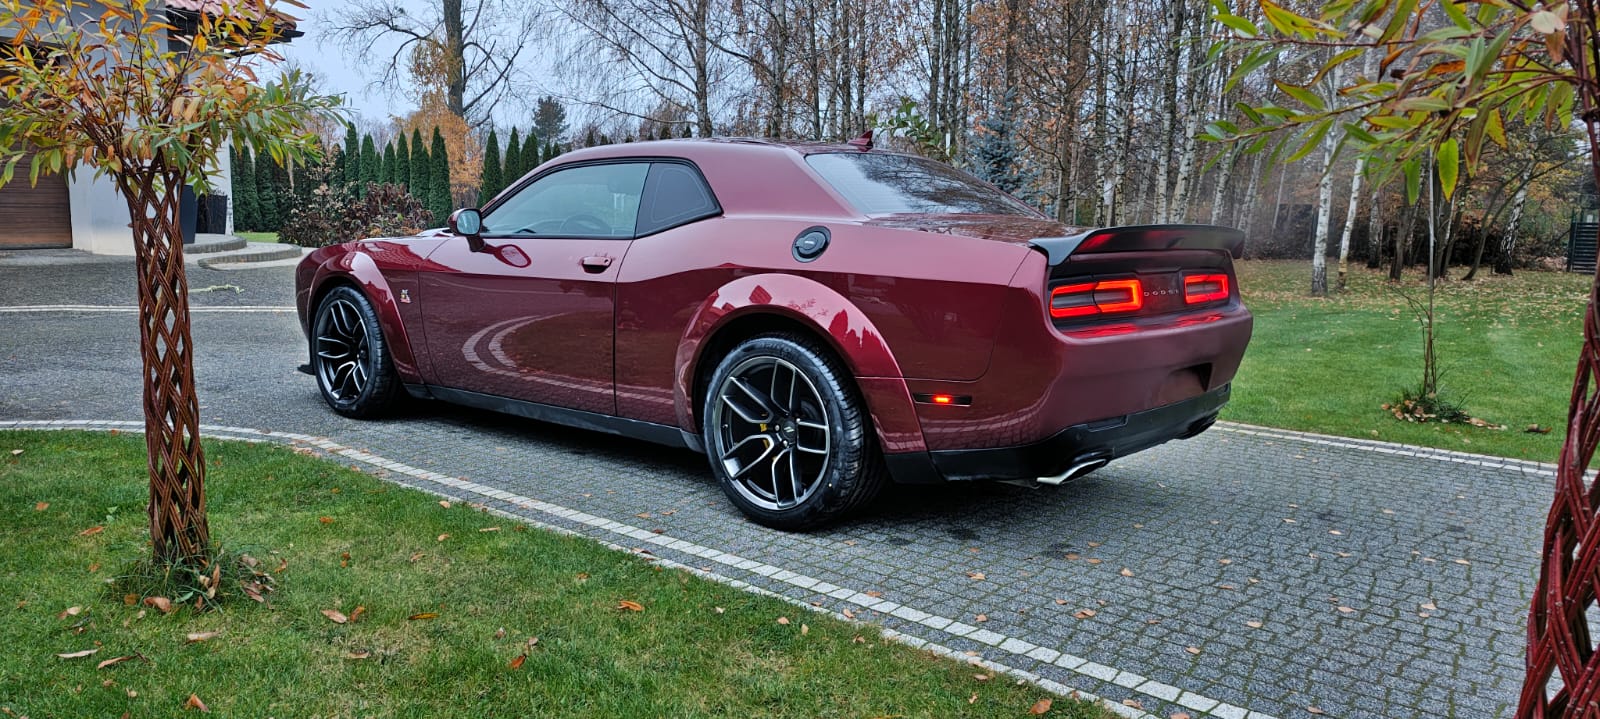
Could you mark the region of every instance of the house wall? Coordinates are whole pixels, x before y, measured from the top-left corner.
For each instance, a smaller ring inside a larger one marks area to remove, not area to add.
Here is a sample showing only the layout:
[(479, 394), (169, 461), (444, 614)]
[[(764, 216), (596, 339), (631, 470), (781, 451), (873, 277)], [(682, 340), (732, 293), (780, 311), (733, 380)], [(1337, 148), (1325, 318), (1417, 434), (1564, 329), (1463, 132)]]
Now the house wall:
[[(117, 190), (110, 177), (95, 178), (92, 168), (81, 166), (67, 180), (73, 248), (97, 254), (132, 255), (135, 251), (127, 203)], [(230, 195), (227, 230), (232, 233), (231, 176), (228, 149), (224, 148), (220, 156), (220, 167), (210, 172), (211, 192)], [(100, 2), (90, 2), (87, 6), (74, 9), (79, 23), (93, 21), (105, 11)]]

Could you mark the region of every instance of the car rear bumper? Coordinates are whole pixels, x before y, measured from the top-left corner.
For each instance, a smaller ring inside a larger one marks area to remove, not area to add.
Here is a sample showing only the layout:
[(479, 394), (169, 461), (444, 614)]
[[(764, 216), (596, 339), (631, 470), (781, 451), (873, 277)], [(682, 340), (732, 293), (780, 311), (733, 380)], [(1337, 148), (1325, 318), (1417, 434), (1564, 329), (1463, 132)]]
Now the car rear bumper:
[(1070, 426), (1041, 441), (1010, 447), (886, 454), (885, 458), (893, 478), (899, 483), (929, 483), (941, 481), (1000, 480), (1028, 480), (1058, 477), (1081, 465), (1099, 463), (1128, 455), (1172, 440), (1193, 437), (1211, 426), (1230, 397), (1231, 384), (1185, 400), (1126, 415)]

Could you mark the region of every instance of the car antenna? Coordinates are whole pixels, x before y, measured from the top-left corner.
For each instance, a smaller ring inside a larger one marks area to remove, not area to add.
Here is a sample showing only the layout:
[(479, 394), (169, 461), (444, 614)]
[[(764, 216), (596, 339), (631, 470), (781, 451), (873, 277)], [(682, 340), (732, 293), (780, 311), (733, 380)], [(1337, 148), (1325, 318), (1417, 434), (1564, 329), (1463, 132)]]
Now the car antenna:
[(873, 130), (870, 129), (854, 139), (850, 140), (847, 144), (862, 151), (870, 151), (873, 147)]

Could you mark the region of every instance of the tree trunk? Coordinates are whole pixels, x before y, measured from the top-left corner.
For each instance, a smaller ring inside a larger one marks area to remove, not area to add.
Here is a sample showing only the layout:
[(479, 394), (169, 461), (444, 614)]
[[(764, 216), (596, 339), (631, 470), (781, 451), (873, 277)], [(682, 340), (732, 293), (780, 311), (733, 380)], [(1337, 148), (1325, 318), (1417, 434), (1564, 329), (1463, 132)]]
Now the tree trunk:
[(1328, 289), (1326, 271), (1326, 258), (1331, 216), (1331, 206), (1333, 199), (1333, 165), (1336, 158), (1334, 133), (1330, 132), (1325, 137), (1323, 143), (1324, 157), (1319, 185), (1317, 221), (1314, 236), (1312, 264), (1311, 296), (1326, 296)]
[(1513, 271), (1513, 253), (1522, 217), (1527, 194), (1525, 185), (1517, 193), (1514, 199), (1511, 214), (1495, 260), (1494, 274), (1512, 275)]
[(1341, 293), (1347, 289), (1348, 262), (1353, 233), (1359, 208), (1359, 201), (1362, 178), (1365, 167), (1365, 156), (1357, 159), (1352, 178), (1346, 219), (1340, 241), (1336, 287)]
[(1400, 282), (1403, 277), (1403, 270), (1406, 264), (1406, 251), (1414, 226), (1417, 212), (1416, 205), (1414, 204), (1407, 207), (1404, 214), (1405, 218), (1396, 229), (1393, 253), (1388, 278), (1392, 282)]
[(205, 462), (199, 436), (199, 413), (194, 376), (188, 300), (179, 221), (180, 179), (172, 173), (142, 169), (121, 174), (116, 179), (129, 208), (136, 250), (140, 311), (140, 348), (145, 379), (143, 397), (150, 486), (149, 516), (154, 557), (161, 562), (197, 564), (209, 558), (210, 546), (204, 495)]
[(445, 61), (447, 69), (447, 104), (451, 113), (465, 120), (467, 110), (464, 97), (467, 83), (464, 58), (464, 25), (462, 11), (462, 0), (442, 0), (442, 21), (445, 37)]

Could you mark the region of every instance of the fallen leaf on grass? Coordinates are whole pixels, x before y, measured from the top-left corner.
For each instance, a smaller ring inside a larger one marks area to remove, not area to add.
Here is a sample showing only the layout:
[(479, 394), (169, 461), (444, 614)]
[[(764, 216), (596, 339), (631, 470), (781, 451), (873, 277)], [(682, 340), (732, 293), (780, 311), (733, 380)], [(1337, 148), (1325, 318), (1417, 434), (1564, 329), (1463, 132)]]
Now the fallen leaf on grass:
[(809, 626), (803, 623), (801, 625), (801, 633), (804, 637), (804, 635), (808, 635), (809, 631)]
[(371, 653), (367, 651), (352, 651), (344, 654), (344, 658), (352, 660), (362, 660), (370, 658)]
[(414, 614), (409, 616), (407, 620), (428, 620), (436, 618), (440, 615), (434, 612), (424, 612), (422, 613)]
[(527, 654), (521, 654), (509, 662), (509, 667), (514, 670), (521, 668), (527, 659)]
[(1046, 713), (1050, 710), (1053, 703), (1051, 699), (1046, 698), (1038, 701), (1029, 708), (1029, 713), (1033, 715), (1042, 715)]
[(319, 522), (325, 525), (331, 524), (334, 521), (333, 518), (326, 516), (320, 516), (318, 519)]
[(1143, 709), (1142, 703), (1137, 700), (1131, 699), (1125, 699), (1121, 701), (1123, 705), (1142, 711)]
[(102, 669), (133, 659), (138, 658), (138, 655), (125, 655), (105, 660), (97, 664), (97, 669)]
[(82, 609), (80, 606), (73, 606), (64, 610), (56, 616), (57, 619), (64, 619), (68, 617), (75, 616), (81, 613)]
[(1339, 612), (1348, 614), (1357, 611), (1353, 608), (1348, 606), (1340, 606), (1337, 608)]
[(478, 532), (494, 532), (501, 531), (501, 527), (493, 526), (479, 529)]
[(980, 673), (981, 674), (973, 674), (974, 679), (981, 682), (989, 680), (993, 678), (993, 675)]
[(1431, 602), (1424, 603), (1420, 605), (1421, 609), (1432, 611), (1436, 611), (1438, 608), (1434, 602), (1430, 601)]
[(1096, 565), (1101, 564), (1104, 560), (1097, 558), (1091, 558), (1086, 560), (1087, 564)]
[(1124, 568), (1118, 573), (1124, 577), (1130, 577), (1134, 576), (1133, 572), (1128, 568)]
[(1525, 432), (1530, 433), (1547, 434), (1551, 432), (1551, 428), (1542, 426), (1538, 424), (1530, 424), (1525, 428)]
[(447, 539), (452, 535), (448, 533), (439, 534), (435, 541), (442, 542)]
[(44, 511), (49, 508), (50, 504), (46, 502), (41, 501), (36, 503), (35, 507), (35, 511)]
[(337, 624), (344, 624), (349, 621), (348, 617), (341, 612), (330, 609), (325, 609), (320, 612), (330, 620)]
[(1198, 655), (1202, 652), (1198, 647), (1192, 646), (1185, 647), (1185, 651), (1193, 655)]
[(1094, 617), (1098, 613), (1094, 610), (1088, 609), (1081, 609), (1074, 613), (1074, 617), (1081, 620)]
[(103, 526), (94, 526), (78, 532), (78, 536), (92, 536), (100, 533), (105, 530)]
[(185, 708), (193, 708), (205, 713), (209, 713), (209, 709), (205, 703), (195, 694), (190, 694), (184, 705)]
[(846, 608), (841, 610), (843, 616), (848, 619), (854, 619), (855, 615), (850, 609)]
[(63, 659), (74, 659), (86, 657), (94, 654), (99, 651), (99, 647), (75, 652), (63, 653), (58, 653), (56, 656)]
[(219, 636), (220, 632), (211, 631), (203, 632), (188, 633), (186, 636), (186, 643), (195, 643), (209, 640)]
[(507, 634), (505, 628), (501, 627), (494, 632), (493, 636), (495, 640), (503, 639)]
[(365, 606), (358, 605), (349, 616), (349, 620), (352, 622), (356, 621), (366, 610)]
[(790, 620), (786, 617), (780, 617), (776, 619), (776, 623), (782, 625), (786, 625), (790, 624)]
[(1066, 605), (1069, 601), (1065, 599), (1056, 599), (1054, 601), (1056, 605)]
[(880, 591), (873, 590), (865, 593), (868, 596), (874, 598), (881, 598), (884, 594)]
[(164, 597), (146, 597), (143, 601), (144, 605), (152, 607), (165, 614), (171, 613), (173, 609), (171, 601)]
[(974, 620), (980, 623), (987, 622), (989, 619), (986, 614), (977, 614)]
[(14, 449), (10, 451), (12, 456), (16, 456), (20, 455), (25, 451), (22, 449)]
[(248, 582), (241, 582), (240, 587), (247, 597), (259, 603), (264, 603), (264, 598), (263, 594), (264, 586), (258, 582), (252, 581)]
[(641, 612), (644, 610), (644, 606), (637, 602), (630, 600), (620, 600), (617, 605), (617, 609), (635, 612)]
[(418, 552), (411, 555), (408, 562), (414, 563), (416, 562), (425, 556), (425, 553)]
[(723, 614), (726, 610), (722, 607), (714, 607), (714, 611), (718, 614)]
[(437, 502), (440, 506), (447, 509), (451, 507), (451, 503), (445, 500), (441, 500)]

